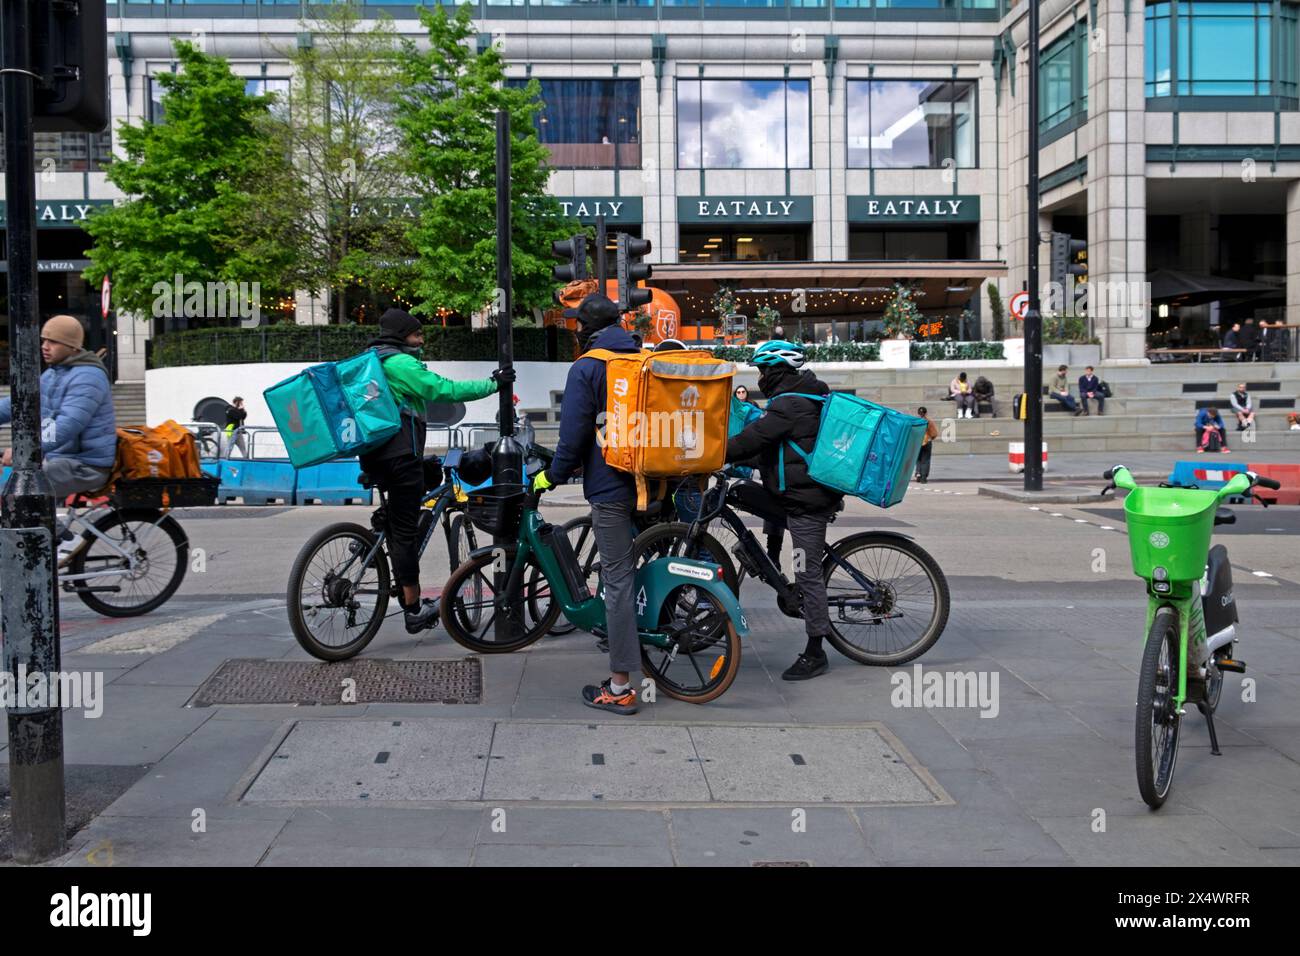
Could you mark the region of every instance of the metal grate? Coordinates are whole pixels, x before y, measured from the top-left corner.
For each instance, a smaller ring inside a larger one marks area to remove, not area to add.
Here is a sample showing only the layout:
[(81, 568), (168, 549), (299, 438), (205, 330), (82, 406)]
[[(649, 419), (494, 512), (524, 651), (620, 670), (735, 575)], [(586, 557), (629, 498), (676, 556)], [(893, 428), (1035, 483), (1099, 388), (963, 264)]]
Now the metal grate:
[(476, 657), (452, 661), (398, 661), (383, 659), (361, 659), (336, 663), (234, 659), (224, 662), (200, 687), (191, 701), (191, 706), (273, 704), (334, 705), (345, 703), (417, 703), (478, 704), (482, 697), (482, 664)]

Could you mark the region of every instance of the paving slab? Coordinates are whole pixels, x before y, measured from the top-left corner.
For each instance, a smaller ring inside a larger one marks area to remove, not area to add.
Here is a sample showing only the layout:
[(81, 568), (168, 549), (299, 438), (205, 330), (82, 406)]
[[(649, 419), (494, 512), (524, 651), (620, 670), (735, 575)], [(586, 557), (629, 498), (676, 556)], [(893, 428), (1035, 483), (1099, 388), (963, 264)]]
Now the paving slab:
[(383, 849), (457, 849), (465, 851), (464, 863), (468, 863), (468, 850), (474, 846), (482, 824), (490, 811), (476, 808), (443, 808), (395, 809), (376, 806), (314, 806), (295, 809), (281, 833), (276, 838), (274, 849), (326, 847), (337, 848), (342, 856), (348, 851), (366, 848)]
[(543, 808), (524, 806), (509, 806), (481, 811), (476, 843), (480, 850), (487, 845), (515, 845), (588, 847), (617, 852), (622, 847), (635, 856), (644, 848), (658, 849), (669, 845), (670, 835), (667, 811), (659, 809), (608, 809), (592, 806)]
[(673, 809), (670, 813), (674, 850), (678, 866), (751, 866), (761, 863), (790, 865), (797, 863), (813, 866), (876, 866), (857, 821), (850, 808), (809, 808), (737, 809)]
[(1107, 817), (1105, 832), (1095, 832), (1091, 818), (1078, 816), (1041, 818), (1038, 823), (1079, 864), (1089, 866), (1150, 866), (1157, 860), (1161, 866), (1246, 866), (1279, 865), (1282, 861), (1251, 846), (1218, 821), (1206, 815), (1194, 814), (1179, 817), (1176, 826), (1169, 826), (1160, 813), (1132, 816), (1119, 815)]
[(301, 867), (324, 868), (351, 867), (469, 867), (472, 850), (467, 847), (442, 847), (338, 846), (326, 842), (311, 846), (285, 846), (278, 843), (270, 848), (257, 865), (263, 867)]
[(77, 846), (61, 860), (62, 865), (75, 867), (98, 866), (200, 866), (204, 867), (253, 866), (260, 861), (285, 823), (277, 820), (208, 820), (206, 833), (194, 833), (190, 818), (100, 817), (78, 836)]

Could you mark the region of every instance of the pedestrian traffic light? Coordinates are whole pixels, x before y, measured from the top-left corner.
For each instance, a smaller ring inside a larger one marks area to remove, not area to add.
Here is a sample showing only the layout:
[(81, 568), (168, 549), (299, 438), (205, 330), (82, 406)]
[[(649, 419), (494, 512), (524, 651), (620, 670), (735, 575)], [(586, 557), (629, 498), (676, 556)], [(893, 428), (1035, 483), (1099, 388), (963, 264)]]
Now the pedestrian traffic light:
[(629, 312), (651, 302), (653, 293), (650, 289), (636, 287), (637, 283), (647, 280), (653, 275), (651, 266), (640, 261), (652, 248), (649, 240), (632, 237), (624, 233), (619, 233), (617, 237), (617, 286), (620, 311)]
[[(573, 281), (589, 278), (587, 266), (587, 235), (577, 234), (566, 240), (559, 240), (552, 243), (552, 255), (560, 259), (565, 260), (564, 264), (553, 267), (553, 275), (556, 281), (566, 284)], [(559, 292), (556, 296), (558, 301)]]
[[(1069, 285), (1069, 276), (1087, 276), (1086, 252), (1088, 243), (1084, 240), (1073, 239), (1069, 234), (1060, 232), (1051, 232), (1050, 264), (1050, 280), (1055, 290), (1060, 290), (1060, 301), (1056, 304), (1057, 308), (1063, 310), (1065, 305), (1065, 292)], [(1049, 301), (1053, 301), (1055, 296), (1049, 296)]]
[(82, 131), (102, 132), (108, 124), (106, 7), (105, 0), (63, 0), (33, 5), (30, 54), (33, 72), (41, 78), (35, 85), (33, 127), (38, 132)]

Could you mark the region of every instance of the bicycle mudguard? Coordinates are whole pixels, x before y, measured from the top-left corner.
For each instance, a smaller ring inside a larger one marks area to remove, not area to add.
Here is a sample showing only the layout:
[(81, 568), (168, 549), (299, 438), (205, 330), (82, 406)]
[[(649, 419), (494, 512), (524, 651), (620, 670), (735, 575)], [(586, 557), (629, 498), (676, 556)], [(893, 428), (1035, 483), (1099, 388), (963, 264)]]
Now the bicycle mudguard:
[(639, 630), (652, 631), (659, 628), (660, 613), (669, 595), (675, 588), (688, 584), (710, 593), (726, 611), (741, 636), (748, 634), (748, 624), (736, 596), (726, 584), (721, 567), (712, 563), (681, 557), (661, 557), (646, 564), (637, 572), (635, 583), (635, 603)]

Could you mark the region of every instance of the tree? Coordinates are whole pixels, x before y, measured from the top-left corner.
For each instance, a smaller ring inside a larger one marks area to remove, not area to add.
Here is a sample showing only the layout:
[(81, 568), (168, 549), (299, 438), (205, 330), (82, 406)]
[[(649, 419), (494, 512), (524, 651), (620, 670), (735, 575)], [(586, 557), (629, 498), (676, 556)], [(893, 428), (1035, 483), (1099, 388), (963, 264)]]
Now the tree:
[(273, 111), (271, 129), (291, 159), (307, 201), (301, 223), (307, 258), (308, 288), (331, 292), (331, 312), (337, 322), (349, 320), (348, 293), (349, 286), (383, 287), (405, 292), (403, 263), (414, 255), (405, 235), (404, 206), (413, 193), (404, 174), (393, 112), (396, 33), (387, 14), (367, 22), (359, 3), (353, 1), (323, 8), (316, 18), (302, 21), (301, 29), (312, 36), (312, 45), (281, 51), (293, 63), (293, 79), (286, 109)]
[(125, 157), (110, 164), (106, 178), (128, 196), (127, 202), (98, 212), (86, 224), (94, 243), (87, 253), (92, 263), (82, 275), (93, 287), (111, 274), (115, 300), (122, 311), (151, 315), (159, 298), (154, 286), (164, 282), (170, 288), (179, 274), (185, 283), (259, 283), (262, 303), (300, 287), (303, 259), (297, 226), (302, 206), (286, 157), (263, 127), (272, 98), (245, 94), (245, 81), (232, 73), (225, 59), (205, 54), (186, 41), (174, 41), (180, 72), (156, 76), (162, 85), (165, 123), (119, 126), (119, 136)]
[(496, 304), (495, 165), (495, 110), (509, 110), (511, 135), (512, 283), (515, 310), (551, 307), (555, 284), (552, 275), (551, 242), (578, 232), (578, 223), (561, 217), (559, 202), (544, 192), (549, 177), (548, 154), (537, 137), (532, 118), (540, 108), (540, 86), (533, 80), (525, 87), (506, 86), (501, 52), (493, 47), (476, 53), (477, 33), (467, 4), (450, 16), (444, 8), (417, 11), (429, 37), (429, 50), (420, 50), (413, 41), (403, 40), (398, 57), (396, 123), (404, 136), (409, 174), (420, 193), (420, 218), (406, 233), (415, 249), (415, 312), (429, 314), (443, 307), (466, 317)]
[(1005, 336), (1005, 314), (1003, 302), (997, 285), (990, 281), (988, 285), (988, 295), (991, 319), (991, 337), (993, 341), (1002, 341)]
[(897, 282), (893, 287), (892, 296), (886, 306), (883, 316), (883, 324), (887, 335), (892, 338), (909, 339), (915, 336), (918, 323), (922, 316), (920, 311), (914, 300), (916, 291)]

